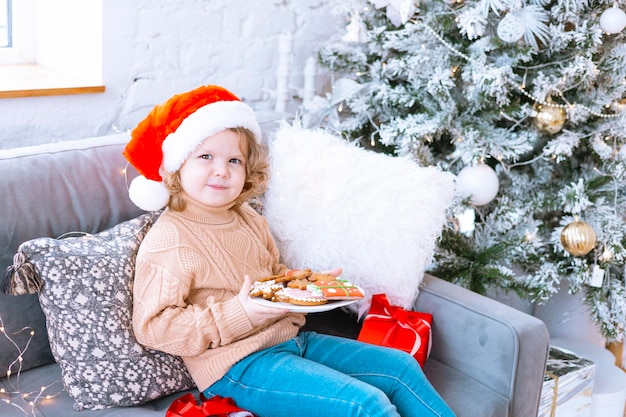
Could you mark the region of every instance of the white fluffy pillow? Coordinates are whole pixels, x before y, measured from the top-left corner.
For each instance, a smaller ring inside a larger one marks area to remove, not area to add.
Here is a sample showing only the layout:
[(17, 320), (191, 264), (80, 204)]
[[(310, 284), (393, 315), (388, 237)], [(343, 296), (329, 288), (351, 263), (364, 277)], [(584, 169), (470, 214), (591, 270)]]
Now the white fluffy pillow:
[[(440, 234), (446, 218), (446, 210), (451, 203), (454, 192), (454, 175), (431, 167), (420, 167), (408, 159), (393, 157), (359, 148), (328, 132), (283, 124), (269, 143), (272, 175), (263, 199), (264, 213), (282, 255), (282, 261), (290, 267), (320, 270), (336, 267), (343, 267), (343, 277), (364, 288), (368, 296), (378, 293), (386, 293), (392, 304), (409, 309), (414, 304), (425, 269), (432, 260), (436, 240)], [(361, 313), (369, 307), (369, 296), (361, 306)]]

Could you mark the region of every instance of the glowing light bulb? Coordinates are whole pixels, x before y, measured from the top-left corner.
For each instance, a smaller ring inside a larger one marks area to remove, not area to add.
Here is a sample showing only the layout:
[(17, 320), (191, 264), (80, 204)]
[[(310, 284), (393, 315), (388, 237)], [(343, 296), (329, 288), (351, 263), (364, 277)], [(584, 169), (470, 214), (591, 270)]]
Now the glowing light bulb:
[(606, 261), (608, 261), (612, 259), (613, 258), (613, 254), (611, 250), (607, 249), (606, 248), (602, 254), (601, 259), (601, 260)]

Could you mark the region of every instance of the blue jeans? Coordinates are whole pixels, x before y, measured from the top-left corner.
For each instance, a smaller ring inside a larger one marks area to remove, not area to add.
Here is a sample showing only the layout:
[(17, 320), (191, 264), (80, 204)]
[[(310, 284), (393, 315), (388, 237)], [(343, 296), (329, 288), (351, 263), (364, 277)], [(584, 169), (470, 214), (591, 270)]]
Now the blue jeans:
[(204, 391), (206, 397), (217, 395), (233, 398), (238, 406), (253, 412), (260, 417), (322, 416), (327, 417), (395, 417), (454, 417), (453, 413), (429, 383), (416, 360), (407, 353), (400, 350), (372, 345), (353, 340), (309, 332), (304, 332), (289, 341), (250, 355), (233, 366), (226, 375)]

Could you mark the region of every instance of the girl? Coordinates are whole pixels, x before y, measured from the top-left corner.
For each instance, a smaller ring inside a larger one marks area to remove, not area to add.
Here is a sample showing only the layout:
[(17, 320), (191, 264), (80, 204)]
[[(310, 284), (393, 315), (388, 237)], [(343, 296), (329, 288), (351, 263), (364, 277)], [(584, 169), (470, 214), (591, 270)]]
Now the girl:
[[(204, 86), (172, 98), (154, 109), (135, 129), (124, 154), (141, 175), (132, 182), (129, 192), (131, 199), (143, 210), (157, 210), (167, 207), (141, 244), (136, 260), (133, 325), (136, 337), (143, 345), (182, 357), (197, 386), (207, 398), (216, 395), (233, 398), (238, 405), (263, 417), (294, 416), (454, 416), (451, 411), (428, 382), (417, 362), (405, 352), (311, 332), (298, 332), (305, 322), (305, 315), (258, 304), (248, 296), (253, 280), (282, 273), (288, 268), (279, 262), (279, 254), (265, 220), (245, 202), (263, 192), (269, 175), (259, 126), (253, 111), (230, 92), (218, 86)], [(342, 270), (327, 271), (337, 276)]]

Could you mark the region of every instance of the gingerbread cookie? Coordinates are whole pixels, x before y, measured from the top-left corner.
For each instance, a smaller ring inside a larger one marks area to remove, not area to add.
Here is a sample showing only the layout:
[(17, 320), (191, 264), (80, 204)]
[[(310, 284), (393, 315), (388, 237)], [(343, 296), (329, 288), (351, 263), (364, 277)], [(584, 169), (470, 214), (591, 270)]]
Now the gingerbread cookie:
[(314, 294), (322, 296), (330, 301), (331, 300), (347, 300), (362, 299), (364, 295), (360, 288), (348, 281), (332, 277), (334, 278), (331, 280), (323, 279), (307, 285), (307, 289)]
[(272, 279), (265, 281), (255, 281), (252, 286), (250, 293), (250, 297), (261, 297), (264, 299), (272, 301), (277, 301), (275, 294), (279, 291), (283, 289), (283, 285), (276, 282), (276, 281)]
[(314, 306), (324, 304), (329, 301), (322, 296), (314, 294), (307, 290), (302, 290), (295, 288), (286, 287), (276, 293), (278, 301), (284, 302), (296, 305), (307, 306)]

